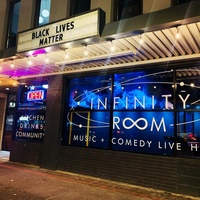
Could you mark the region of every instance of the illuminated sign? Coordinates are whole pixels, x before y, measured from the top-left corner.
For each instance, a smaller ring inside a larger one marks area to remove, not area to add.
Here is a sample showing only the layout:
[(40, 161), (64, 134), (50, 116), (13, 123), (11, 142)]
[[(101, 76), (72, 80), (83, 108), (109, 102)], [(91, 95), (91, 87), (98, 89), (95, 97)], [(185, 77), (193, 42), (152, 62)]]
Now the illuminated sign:
[(18, 53), (28, 51), (34, 49), (43, 48), (49, 46), (61, 44), (68, 42), (73, 42), (71, 41), (83, 39), (90, 37), (100, 37), (100, 24), (99, 26), (100, 18), (100, 9), (93, 11), (85, 14), (74, 17), (58, 22), (48, 25), (32, 30), (24, 32), (19, 34), (18, 38), (17, 51)]
[(29, 91), (27, 94), (27, 101), (31, 101), (42, 100), (44, 99), (44, 90), (38, 90), (34, 91)]

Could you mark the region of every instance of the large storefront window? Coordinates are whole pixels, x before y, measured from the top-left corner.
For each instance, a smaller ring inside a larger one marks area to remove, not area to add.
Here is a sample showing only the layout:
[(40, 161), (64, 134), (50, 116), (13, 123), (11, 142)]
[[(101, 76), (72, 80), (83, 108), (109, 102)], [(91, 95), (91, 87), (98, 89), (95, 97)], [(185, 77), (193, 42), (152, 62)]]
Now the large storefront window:
[(184, 69), (180, 69), (176, 71), (177, 75), (177, 135), (178, 139), (177, 139), (182, 145), (182, 151), (179, 151), (178, 154), (185, 155), (196, 156), (200, 156), (200, 150), (199, 152), (200, 144), (200, 97), (200, 81), (199, 77), (200, 71), (198, 68), (186, 68)]
[(22, 85), (20, 88), (18, 102), (16, 118), (15, 133), (14, 137), (16, 140), (20, 140), (33, 141), (39, 142), (43, 141), (44, 136), (45, 124), (46, 101), (48, 85), (46, 84), (42, 84), (40, 85), (36, 85), (26, 86)]
[(174, 108), (173, 101), (173, 70), (163, 71), (164, 72), (154, 71), (142, 71), (123, 74), (114, 74), (114, 82), (113, 109), (118, 111), (113, 111), (113, 122), (112, 149), (122, 150), (125, 150), (137, 152), (169, 154), (173, 153), (171, 148), (164, 148), (163, 145), (168, 143), (167, 137), (173, 137), (173, 127), (174, 121), (172, 109)]
[(103, 148), (108, 148), (109, 144), (110, 116), (111, 92), (111, 76), (100, 76), (98, 77), (91, 77), (72, 79), (70, 83), (70, 91), (69, 106), (67, 116), (67, 132), (69, 133), (65, 141), (68, 144), (77, 146), (81, 146)]
[(116, 73), (111, 75), (101, 76), (75, 78), (70, 80), (69, 89), (69, 94), (67, 98), (66, 130), (63, 136), (64, 144), (76, 146), (81, 146), (126, 151), (166, 155), (187, 155), (199, 156), (200, 121), (199, 88), (200, 82), (198, 76), (199, 71), (198, 68), (185, 69), (149, 70), (121, 73)]

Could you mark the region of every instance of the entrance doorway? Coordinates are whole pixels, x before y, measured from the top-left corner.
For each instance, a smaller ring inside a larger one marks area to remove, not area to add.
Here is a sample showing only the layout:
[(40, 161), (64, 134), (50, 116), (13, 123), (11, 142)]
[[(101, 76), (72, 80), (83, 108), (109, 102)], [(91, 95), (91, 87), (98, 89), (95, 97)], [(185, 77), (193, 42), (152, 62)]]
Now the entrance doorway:
[(1, 94), (0, 92), (0, 150), (4, 149), (3, 148), (3, 143), (4, 133), (3, 135), (4, 131), (4, 126), (6, 109), (7, 95), (5, 94)]
[(11, 93), (7, 93), (9, 94), (6, 94), (6, 98), (2, 98), (2, 107), (4, 108), (3, 115), (1, 117), (3, 121), (2, 127), (1, 140), (1, 149), (6, 151), (10, 151), (12, 137), (13, 133), (14, 123), (15, 112), (16, 100), (16, 94)]

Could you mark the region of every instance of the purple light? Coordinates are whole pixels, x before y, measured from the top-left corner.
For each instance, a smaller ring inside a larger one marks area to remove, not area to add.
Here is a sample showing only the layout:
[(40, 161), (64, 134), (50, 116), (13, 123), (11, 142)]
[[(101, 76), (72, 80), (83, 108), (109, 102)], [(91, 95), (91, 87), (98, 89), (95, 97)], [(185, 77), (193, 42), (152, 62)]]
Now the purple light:
[(31, 55), (34, 56), (41, 54), (45, 54), (46, 52), (46, 50), (44, 49), (37, 49), (39, 50), (35, 50), (31, 52)]

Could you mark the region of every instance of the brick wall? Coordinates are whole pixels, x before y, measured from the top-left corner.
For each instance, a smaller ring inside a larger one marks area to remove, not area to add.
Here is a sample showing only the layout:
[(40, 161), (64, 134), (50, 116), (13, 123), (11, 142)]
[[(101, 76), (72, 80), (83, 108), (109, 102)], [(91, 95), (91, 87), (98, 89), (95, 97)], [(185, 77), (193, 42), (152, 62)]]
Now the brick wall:
[(35, 165), (40, 166), (42, 161), (42, 143), (37, 143), (18, 141), (12, 141), (10, 152), (10, 161), (15, 162), (17, 162), (27, 164), (31, 164)]
[(177, 165), (176, 159), (172, 159), (167, 157), (146, 155), (126, 152), (112, 151), (93, 149), (70, 147), (61, 147), (58, 168), (61, 170), (84, 174), (98, 177), (108, 179), (115, 181), (119, 181), (143, 186), (148, 187), (155, 188), (163, 190), (164, 189), (168, 191), (175, 192), (177, 191), (176, 178), (177, 171), (175, 166)]
[[(185, 194), (200, 197), (200, 159), (185, 158), (181, 158), (162, 156), (139, 154), (130, 152), (126, 152), (87, 148), (67, 146), (61, 146), (58, 157), (58, 163), (54, 163), (59, 167), (57, 169), (59, 170), (82, 174), (122, 182), (166, 191)], [(12, 141), (12, 145), (10, 157), (10, 161), (41, 166), (44, 158), (42, 156), (42, 143), (35, 143), (19, 141)]]
[(177, 158), (177, 173), (178, 193), (187, 194), (191, 194), (191, 195), (200, 197), (200, 159), (181, 158)]
[(200, 196), (200, 160), (196, 159), (177, 158), (173, 157), (160, 156), (140, 154), (127, 152), (111, 151), (96, 149), (81, 148), (65, 146), (61, 146), (58, 164), (58, 170), (68, 171), (75, 173), (79, 173), (112, 180), (156, 189), (163, 190), (176, 193), (180, 193), (195, 196)]

